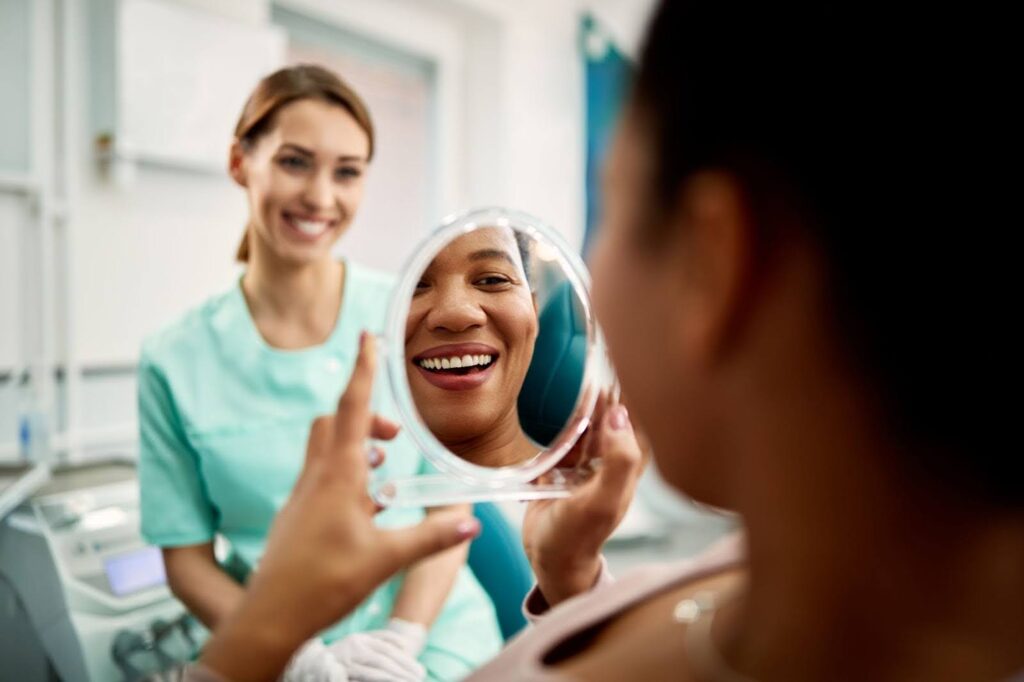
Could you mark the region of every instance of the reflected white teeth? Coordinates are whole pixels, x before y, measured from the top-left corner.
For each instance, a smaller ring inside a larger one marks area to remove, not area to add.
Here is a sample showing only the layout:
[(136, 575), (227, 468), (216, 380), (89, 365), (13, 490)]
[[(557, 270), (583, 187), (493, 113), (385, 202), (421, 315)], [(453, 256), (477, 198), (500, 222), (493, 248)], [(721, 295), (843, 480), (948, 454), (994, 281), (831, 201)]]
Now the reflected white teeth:
[(455, 356), (439, 358), (428, 358), (419, 361), (419, 365), (424, 368), (436, 370), (441, 369), (448, 369), (465, 368), (477, 366), (484, 367), (492, 363), (492, 355), (483, 354), (485, 355), (471, 355)]

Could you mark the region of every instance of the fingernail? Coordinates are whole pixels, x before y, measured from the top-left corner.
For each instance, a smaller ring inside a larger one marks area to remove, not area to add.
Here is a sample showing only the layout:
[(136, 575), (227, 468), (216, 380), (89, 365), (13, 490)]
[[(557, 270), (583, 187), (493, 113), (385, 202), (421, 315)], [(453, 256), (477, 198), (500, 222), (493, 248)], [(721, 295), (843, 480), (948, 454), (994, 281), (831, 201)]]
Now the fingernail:
[(459, 537), (464, 538), (469, 538), (474, 537), (478, 534), (480, 527), (479, 522), (475, 519), (467, 519), (459, 522), (456, 527), (456, 531)]
[(360, 348), (365, 347), (367, 342), (368, 337), (368, 333), (365, 329), (360, 332), (359, 342)]
[(617, 431), (626, 429), (629, 425), (628, 412), (624, 405), (618, 404), (611, 408), (609, 415), (609, 422), (611, 429)]
[(383, 454), (381, 450), (376, 447), (371, 447), (368, 452), (368, 459), (371, 466), (375, 466), (379, 464), (383, 458)]

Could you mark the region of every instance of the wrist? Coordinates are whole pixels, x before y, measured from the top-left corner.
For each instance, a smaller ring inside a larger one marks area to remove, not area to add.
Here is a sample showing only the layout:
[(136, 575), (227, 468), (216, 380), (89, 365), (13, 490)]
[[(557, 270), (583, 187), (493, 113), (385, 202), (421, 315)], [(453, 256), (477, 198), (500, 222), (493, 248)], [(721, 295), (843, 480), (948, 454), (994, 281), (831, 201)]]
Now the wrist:
[(550, 558), (536, 561), (533, 567), (537, 580), (537, 585), (547, 604), (553, 607), (561, 602), (588, 591), (596, 585), (601, 575), (604, 565), (600, 554), (587, 555), (568, 558)]
[(224, 621), (204, 648), (200, 661), (204, 666), (230, 680), (277, 680), (294, 654), (308, 638), (308, 634), (295, 631), (270, 613), (261, 612), (257, 605), (245, 604)]

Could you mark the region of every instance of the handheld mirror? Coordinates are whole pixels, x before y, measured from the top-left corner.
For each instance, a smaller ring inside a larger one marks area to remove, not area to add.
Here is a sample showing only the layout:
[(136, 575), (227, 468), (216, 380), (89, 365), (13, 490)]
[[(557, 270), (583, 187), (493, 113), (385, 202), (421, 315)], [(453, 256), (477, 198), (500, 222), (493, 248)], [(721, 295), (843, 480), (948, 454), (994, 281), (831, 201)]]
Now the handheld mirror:
[(385, 342), (387, 371), (403, 425), (439, 473), (378, 483), (372, 494), (384, 506), (433, 506), (490, 499), (532, 499), (566, 496), (579, 471), (554, 469), (575, 444), (588, 425), (600, 388), (611, 379), (589, 297), (589, 277), (583, 264), (554, 230), (528, 215), (496, 207), (472, 211), (449, 219), (415, 251), (390, 302)]

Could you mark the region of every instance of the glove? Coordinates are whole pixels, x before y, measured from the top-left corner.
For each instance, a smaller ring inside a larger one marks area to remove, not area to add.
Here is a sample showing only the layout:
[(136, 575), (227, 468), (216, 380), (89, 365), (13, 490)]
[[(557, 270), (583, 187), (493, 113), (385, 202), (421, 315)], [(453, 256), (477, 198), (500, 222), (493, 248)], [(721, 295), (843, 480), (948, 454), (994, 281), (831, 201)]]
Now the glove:
[(384, 641), (392, 642), (414, 659), (418, 657), (425, 647), (427, 639), (427, 629), (421, 624), (396, 618), (392, 618), (383, 630), (372, 631), (368, 633)]
[[(347, 673), (349, 682), (422, 682), (426, 676), (426, 669), (415, 659), (419, 652), (412, 653), (418, 642), (411, 633), (401, 634), (388, 629), (361, 633), (355, 633), (329, 646), (328, 651)], [(421, 640), (425, 643), (425, 629)], [(422, 644), (418, 644), (419, 650), (422, 650)]]
[(281, 682), (351, 682), (345, 669), (328, 650), (321, 640), (315, 638), (310, 640), (294, 654), (281, 678)]

